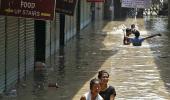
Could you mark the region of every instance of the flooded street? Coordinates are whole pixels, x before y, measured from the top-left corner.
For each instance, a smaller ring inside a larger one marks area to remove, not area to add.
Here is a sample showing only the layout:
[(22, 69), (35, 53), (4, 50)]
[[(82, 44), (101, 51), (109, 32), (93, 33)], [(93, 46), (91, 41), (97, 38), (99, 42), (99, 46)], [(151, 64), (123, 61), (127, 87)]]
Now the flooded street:
[[(98, 71), (104, 69), (108, 71), (110, 75), (110, 79), (109, 84), (115, 87), (117, 93), (116, 100), (170, 100), (170, 44), (170, 31), (167, 29), (168, 25), (168, 19), (165, 17), (144, 17), (146, 18), (134, 20), (135, 19), (129, 19), (125, 21), (113, 21), (108, 23), (102, 22), (95, 23), (88, 26), (81, 32), (80, 36), (71, 40), (67, 43), (66, 47), (62, 49), (54, 56), (58, 60), (54, 61), (51, 61), (52, 65), (48, 65), (48, 76), (47, 83), (52, 83), (57, 82), (60, 88), (50, 88), (46, 86), (42, 89), (35, 89), (34, 84), (34, 80), (31, 75), (27, 81), (22, 83), (23, 85), (18, 86), (17, 93), (17, 97), (4, 97), (3, 100), (79, 100), (82, 95), (89, 90), (89, 82), (92, 78), (97, 77)], [(163, 35), (160, 37), (156, 37), (146, 40), (141, 47), (133, 47), (132, 45), (128, 45), (124, 46), (122, 41), (123, 37), (122, 24), (129, 27), (133, 23), (137, 23), (139, 30), (141, 33), (141, 37), (145, 37), (152, 34), (160, 33)]]
[[(118, 93), (117, 98), (119, 100), (170, 100), (170, 74), (168, 74), (170, 71), (169, 64), (170, 56), (169, 47), (170, 49), (169, 42), (169, 32), (167, 29), (167, 24), (168, 20), (165, 18), (145, 18), (144, 20), (144, 24), (143, 29), (138, 28), (141, 32), (141, 37), (145, 37), (151, 34), (161, 33), (163, 37), (155, 37), (144, 42), (144, 44), (140, 47), (127, 46), (123, 46), (119, 43), (116, 40), (117, 44), (120, 44), (120, 45), (116, 47), (119, 48), (118, 52), (114, 55), (112, 57), (112, 62), (111, 73), (113, 77), (112, 84), (114, 84)], [(136, 20), (139, 21), (140, 23), (140, 20)]]

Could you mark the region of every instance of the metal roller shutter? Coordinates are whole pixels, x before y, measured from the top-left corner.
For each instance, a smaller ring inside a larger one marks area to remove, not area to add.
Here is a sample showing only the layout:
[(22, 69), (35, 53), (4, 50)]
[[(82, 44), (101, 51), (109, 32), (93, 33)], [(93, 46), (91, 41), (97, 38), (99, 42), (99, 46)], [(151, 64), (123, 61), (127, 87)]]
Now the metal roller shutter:
[(7, 88), (11, 86), (11, 85), (17, 81), (18, 73), (18, 19), (14, 17), (7, 17), (7, 28), (6, 26), (7, 30), (7, 34), (6, 32), (7, 36), (6, 52), (7, 56), (6, 54), (6, 59), (7, 65), (6, 63), (7, 75)]
[(70, 16), (66, 15), (65, 16), (65, 43), (67, 43), (67, 41), (70, 37)]
[(55, 23), (54, 25), (55, 21), (50, 21), (50, 66), (53, 66), (54, 64), (54, 57), (53, 57), (55, 50), (54, 51), (55, 47), (55, 30), (54, 32), (55, 28)]
[(91, 15), (90, 9), (90, 5), (92, 5), (88, 2), (84, 2), (84, 14), (85, 12), (84, 19), (84, 27), (88, 25), (89, 24), (91, 19), (90, 18), (90, 13)]
[(51, 39), (50, 35), (51, 37), (50, 26), (50, 22), (48, 21), (46, 21), (46, 35), (45, 33), (46, 37), (45, 36), (46, 40), (46, 64), (49, 65), (50, 65), (50, 61), (49, 60), (51, 59), (48, 59), (50, 55), (50, 45)]
[[(77, 27), (76, 28), (77, 23), (76, 25), (77, 19), (77, 12), (75, 10), (74, 14), (73, 18), (74, 16), (73, 20), (73, 24), (74, 26), (73, 30), (73, 34), (76, 35), (76, 31)], [(74, 9), (77, 9), (77, 5), (76, 8)]]
[(55, 18), (55, 20), (53, 21), (47, 21), (46, 24), (46, 64), (50, 66), (55, 63), (56, 59), (55, 55), (57, 51), (59, 48), (59, 42), (60, 26), (60, 18), (59, 13), (56, 13)]
[(80, 15), (80, 29), (84, 28), (84, 1), (86, 0), (81, 0), (80, 8), (81, 6), (80, 10), (81, 8)]
[(59, 41), (60, 27), (60, 18), (59, 13), (56, 13), (55, 16), (55, 20), (50, 24), (52, 24), (51, 35), (51, 54), (54, 55), (50, 58), (52, 59), (51, 64), (54, 64), (51, 66), (55, 66), (56, 57), (56, 53), (59, 48)]
[(20, 63), (19, 68), (19, 75), (20, 79), (24, 77), (25, 73), (24, 75), (26, 63), (25, 59), (26, 55), (25, 56), (26, 52), (25, 54), (26, 49), (25, 46), (26, 48), (25, 43), (26, 45), (25, 41), (26, 43), (25, 38), (25, 18), (20, 18), (19, 21), (19, 63), (20, 61), (19, 65)]
[(90, 9), (91, 3), (87, 2), (87, 19), (86, 19), (88, 24), (89, 22), (90, 24), (91, 18), (91, 13)]
[(51, 33), (52, 27), (51, 29), (52, 26), (51, 21), (46, 21), (46, 35), (45, 33), (46, 37), (45, 36), (46, 40), (46, 64), (49, 66), (51, 66), (51, 37), (52, 31)]
[(85, 0), (84, 5), (84, 14), (85, 12), (84, 19), (84, 28), (87, 24), (87, 15), (88, 15), (87, 11), (88, 7), (87, 6), (87, 2)]
[(0, 16), (0, 94), (5, 88), (4, 89), (5, 86), (5, 17)]
[[(95, 13), (96, 19), (95, 17), (96, 21), (98, 21), (102, 20), (103, 16), (103, 3), (97, 3), (95, 7)], [(106, 12), (109, 14), (111, 12)]]
[(26, 31), (25, 29), (26, 35), (26, 41), (25, 39), (26, 43), (26, 72), (29, 73), (32, 69), (33, 71), (34, 63), (34, 49), (35, 51), (34, 43), (35, 45), (34, 40), (35, 42), (34, 37), (34, 20), (32, 19), (26, 19)]
[(50, 29), (51, 35), (51, 55), (55, 54), (54, 53), (54, 37), (55, 39), (54, 34), (55, 34), (54, 31), (54, 23), (55, 22), (51, 21), (51, 25)]
[(69, 39), (73, 37), (74, 36), (73, 32), (74, 26), (74, 16), (70, 16), (70, 38)]
[(86, 25), (86, 15), (87, 15), (86, 11), (87, 7), (86, 9), (87, 4), (86, 6), (86, 0), (81, 1), (83, 2), (83, 14), (84, 12), (83, 19), (83, 29)]
[(55, 30), (54, 34), (55, 32), (54, 37), (55, 37), (54, 40), (54, 64), (56, 65), (57, 60), (56, 55), (58, 49), (59, 51), (59, 41), (60, 37), (59, 39), (60, 29), (60, 18), (58, 13), (56, 13), (55, 22)]
[(56, 44), (55, 48), (56, 50), (59, 49), (59, 41), (60, 27), (60, 20), (59, 15), (60, 14), (56, 13), (56, 23), (55, 28), (56, 26), (55, 31), (55, 35), (56, 39), (54, 40), (56, 41), (55, 44), (56, 42), (55, 46)]

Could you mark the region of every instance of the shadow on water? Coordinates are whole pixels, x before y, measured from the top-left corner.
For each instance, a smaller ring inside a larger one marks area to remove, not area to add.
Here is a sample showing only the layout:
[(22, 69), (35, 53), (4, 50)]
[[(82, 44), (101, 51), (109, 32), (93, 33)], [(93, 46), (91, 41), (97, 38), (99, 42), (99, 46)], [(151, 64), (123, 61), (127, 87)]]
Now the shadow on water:
[[(166, 88), (166, 89), (170, 94), (170, 70), (169, 65), (170, 67), (170, 61), (169, 63), (170, 59), (170, 28), (168, 28), (169, 24), (168, 23), (168, 18), (166, 17), (154, 17), (152, 18), (146, 18), (145, 23), (145, 24), (147, 31), (156, 33), (161, 33), (162, 35), (162, 37), (154, 39), (153, 39), (150, 41), (148, 41), (150, 45), (150, 47), (153, 52), (155, 60), (155, 62), (157, 66), (157, 68), (160, 72), (161, 77), (164, 82), (164, 84)], [(151, 46), (153, 45), (161, 45), (159, 46)]]

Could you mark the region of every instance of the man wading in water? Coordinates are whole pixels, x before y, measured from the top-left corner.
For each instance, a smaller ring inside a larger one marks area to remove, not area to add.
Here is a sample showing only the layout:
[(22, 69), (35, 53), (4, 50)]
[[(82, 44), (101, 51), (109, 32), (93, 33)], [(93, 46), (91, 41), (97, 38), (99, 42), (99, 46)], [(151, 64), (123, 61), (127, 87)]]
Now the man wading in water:
[(139, 38), (140, 34), (139, 31), (137, 31), (134, 33), (135, 37), (133, 38), (126, 38), (129, 39), (130, 43), (132, 43), (133, 46), (141, 46), (143, 41), (147, 39), (152, 38), (156, 36), (161, 36), (160, 32), (159, 34), (155, 34), (144, 38)]

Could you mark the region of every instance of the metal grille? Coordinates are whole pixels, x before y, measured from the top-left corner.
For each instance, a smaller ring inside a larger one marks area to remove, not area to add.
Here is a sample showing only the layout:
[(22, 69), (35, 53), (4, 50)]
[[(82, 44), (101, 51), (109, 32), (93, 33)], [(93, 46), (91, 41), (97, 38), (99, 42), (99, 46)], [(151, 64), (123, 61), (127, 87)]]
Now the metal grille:
[(26, 66), (25, 63), (26, 63), (25, 58), (26, 54), (25, 56), (26, 53), (25, 52), (26, 49), (25, 46), (26, 48), (25, 43), (26, 45), (25, 40), (25, 33), (26, 35), (25, 30), (25, 18), (20, 18), (19, 21), (19, 73), (20, 71), (19, 76), (20, 79), (24, 77), (25, 67)]
[(145, 9), (144, 11), (144, 15), (158, 15), (159, 11), (162, 9), (163, 5), (163, 0), (152, 0), (152, 4), (150, 8), (149, 9)]
[(0, 16), (0, 93), (4, 90), (5, 84), (5, 71), (4, 73), (5, 69), (5, 17)]
[(26, 70), (28, 74), (32, 69), (33, 71), (34, 63), (34, 49), (35, 51), (34, 46), (34, 40), (35, 42), (34, 37), (34, 20), (32, 19), (26, 19), (26, 31), (25, 29), (26, 33)]
[(129, 8), (128, 10), (127, 17), (130, 18), (134, 18), (136, 14), (136, 10), (133, 8)]
[(7, 40), (6, 44), (7, 42), (6, 46), (7, 45), (6, 52), (7, 56), (6, 54), (7, 65), (6, 63), (7, 75), (7, 87), (9, 87), (14, 83), (17, 81), (18, 71), (18, 58), (17, 60), (18, 56), (18, 19), (14, 17), (7, 17), (7, 28), (6, 26), (7, 30)]
[(55, 31), (56, 37), (55, 35), (56, 38), (56, 42), (55, 40), (56, 44), (56, 49), (60, 48), (59, 47), (59, 40), (60, 28), (60, 20), (59, 15), (60, 14), (56, 13), (56, 26), (55, 24), (56, 28), (55, 26), (56, 30), (55, 28), (56, 32)]
[[(17, 80), (22, 78), (25, 74), (26, 70), (28, 71), (27, 72), (33, 69), (34, 57), (34, 20), (30, 19), (21, 18), (13, 17), (2, 17), (1, 15), (0, 20), (0, 49), (1, 47), (0, 52), (0, 92), (4, 91), (5, 89), (9, 89), (16, 84)], [(27, 66), (27, 69), (24, 69), (26, 68)]]

